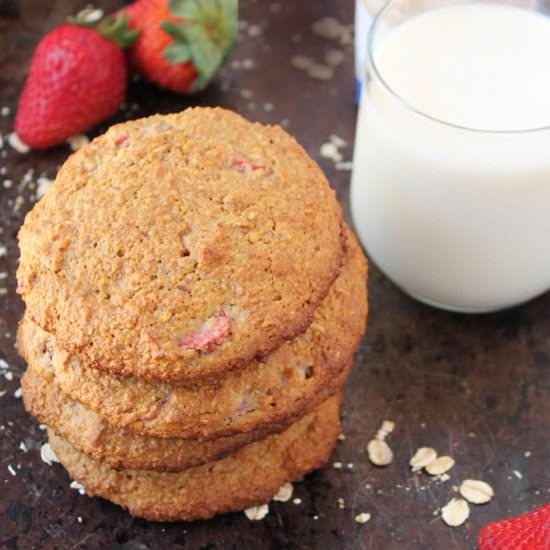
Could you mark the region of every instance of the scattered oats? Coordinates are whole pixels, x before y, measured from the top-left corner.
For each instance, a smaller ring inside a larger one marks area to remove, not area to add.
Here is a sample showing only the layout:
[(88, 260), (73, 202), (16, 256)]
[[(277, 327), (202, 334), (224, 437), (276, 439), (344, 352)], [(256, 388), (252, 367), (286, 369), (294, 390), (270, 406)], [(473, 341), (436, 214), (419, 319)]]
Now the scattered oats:
[(38, 185), (36, 193), (37, 200), (38, 199), (42, 198), (49, 189), (53, 181), (46, 177), (39, 177), (38, 180)]
[(328, 16), (322, 18), (318, 20), (313, 23), (312, 28), (313, 33), (324, 38), (331, 39), (339, 39), (342, 35), (344, 27), (335, 17)]
[(294, 497), (293, 502), (296, 505), (300, 505), (302, 503), (302, 499), (300, 498), (295, 498)]
[(393, 453), (388, 444), (384, 441), (373, 439), (368, 443), (367, 447), (368, 457), (371, 462), (372, 463), (378, 466), (385, 466), (391, 463), (393, 459)]
[(334, 74), (332, 67), (325, 65), (315, 63), (307, 69), (307, 74), (312, 78), (318, 80), (329, 80), (333, 78)]
[(16, 472), (12, 466), (8, 464), (7, 468), (10, 473), (12, 476), (16, 476)]
[(521, 480), (523, 477), (521, 473), (517, 470), (513, 470), (513, 474), (517, 477), (516, 478)]
[(4, 378), (8, 381), (12, 381), (13, 379), (13, 373), (9, 371), (6, 371), (4, 374)]
[(7, 247), (3, 245), (0, 245), (0, 257), (3, 257), (7, 255), (8, 251), (7, 252)]
[(29, 153), (30, 149), (27, 145), (22, 142), (15, 132), (13, 132), (7, 135), (7, 140), (9, 144), (13, 149), (22, 154)]
[(253, 96), (253, 92), (249, 89), (244, 88), (240, 90), (240, 96), (245, 99), (251, 99)]
[(489, 502), (494, 497), (494, 492), (491, 486), (484, 481), (467, 479), (463, 481), (459, 488), (459, 492), (465, 499), (474, 504), (481, 504)]
[(340, 462), (334, 462), (333, 464), (333, 468), (337, 469), (341, 469), (343, 466), (344, 465)]
[(441, 509), (441, 515), (442, 519), (448, 526), (457, 527), (463, 524), (468, 519), (470, 511), (468, 504), (465, 500), (457, 498), (453, 498), (450, 502)]
[(67, 139), (67, 143), (68, 143), (72, 151), (76, 151), (82, 148), (87, 145), (90, 141), (88, 137), (83, 134), (78, 134), (80, 135), (75, 135)]
[(28, 450), (24, 442), (22, 440), (19, 445), (19, 449), (24, 452), (28, 452)]
[(246, 70), (252, 70), (255, 66), (255, 64), (253, 60), (249, 58), (245, 59), (244, 59), (241, 64), (242, 68)]
[(427, 473), (433, 476), (437, 476), (445, 473), (451, 469), (454, 466), (455, 462), (453, 458), (449, 456), (442, 456), (437, 458), (429, 464), (424, 467)]
[(77, 16), (78, 18), (83, 20), (83, 22), (91, 24), (99, 21), (103, 18), (104, 12), (100, 9), (91, 8), (87, 8), (80, 11)]
[(77, 517), (77, 522), (81, 524), (83, 523), (83, 518), (80, 516)]
[(262, 27), (256, 24), (252, 24), (248, 26), (248, 35), (251, 37), (257, 37), (261, 35), (263, 31)]
[(347, 466), (348, 469), (352, 469), (354, 468), (354, 464), (352, 463), (348, 463)]
[(409, 462), (413, 472), (419, 471), (420, 470), (427, 466), (437, 458), (437, 453), (433, 448), (421, 447), (416, 452)]
[(268, 102), (266, 102), (263, 107), (266, 112), (270, 112), (273, 111), (274, 107), (272, 103)]
[(17, 399), (21, 398), (22, 394), (22, 390), (20, 386), (19, 389), (18, 387), (14, 393), (14, 397)]
[(250, 507), (244, 510), (244, 513), (249, 520), (254, 521), (258, 521), (263, 519), (269, 512), (269, 508), (267, 504), (262, 504), (264, 505)]
[(342, 157), (336, 145), (330, 142), (328, 142), (321, 145), (320, 150), (320, 154), (322, 157), (330, 159), (336, 162), (341, 161)]
[(335, 165), (336, 170), (341, 171), (351, 171), (353, 168), (353, 163), (351, 162), (337, 162)]
[(78, 491), (80, 495), (84, 495), (86, 494), (84, 486), (76, 481), (72, 481), (70, 484), (70, 488), (74, 489)]
[(3, 187), (6, 189), (10, 189), (13, 185), (13, 181), (9, 179), (7, 179), (3, 181)]
[(524, 457), (528, 458), (530, 457), (532, 453), (530, 451), (527, 451), (524, 453)]
[(345, 441), (346, 439), (346, 437), (344, 433), (341, 433), (338, 437), (337, 439), (340, 441)]
[(7, 106), (5, 106), (1, 108), (0, 113), (2, 116), (6, 117), (10, 115), (11, 113), (11, 109)]
[(438, 480), (442, 482), (447, 482), (450, 478), (450, 476), (446, 473), (444, 473), (438, 476)]
[(42, 445), (40, 450), (40, 454), (42, 461), (51, 466), (53, 462), (54, 463), (59, 463), (59, 461), (53, 450), (48, 442), (47, 442)]
[(371, 514), (369, 513), (361, 513), (355, 516), (355, 522), (359, 524), (364, 524), (368, 522), (371, 518)]
[(337, 502), (338, 508), (343, 509), (345, 508), (345, 503), (344, 498), (340, 497), (337, 500)]
[(285, 482), (280, 488), (276, 495), (274, 495), (273, 499), (274, 501), (285, 502), (289, 501), (292, 496), (293, 492), (293, 485), (289, 482)]
[(325, 62), (330, 66), (335, 67), (339, 65), (345, 61), (345, 55), (343, 51), (339, 50), (329, 50), (325, 55)]
[(306, 70), (314, 64), (314, 60), (312, 58), (302, 55), (294, 55), (290, 61), (292, 66), (300, 70)]

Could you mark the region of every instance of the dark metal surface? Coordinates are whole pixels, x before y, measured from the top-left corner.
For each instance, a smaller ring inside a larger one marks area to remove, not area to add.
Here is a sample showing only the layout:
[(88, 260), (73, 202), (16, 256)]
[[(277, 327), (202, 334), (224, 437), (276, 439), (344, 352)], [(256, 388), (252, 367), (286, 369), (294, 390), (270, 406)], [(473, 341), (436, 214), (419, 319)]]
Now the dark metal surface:
[[(8, 292), (0, 298), (0, 357), (7, 361), (13, 380), (0, 371), (0, 417), (0, 548), (253, 549), (474, 549), (476, 534), (482, 524), (511, 513), (520, 513), (550, 499), (550, 295), (519, 308), (495, 315), (462, 317), (430, 309), (405, 297), (371, 265), (369, 285), (371, 309), (367, 334), (361, 345), (345, 395), (345, 440), (339, 443), (332, 460), (344, 463), (342, 470), (329, 466), (296, 486), (295, 495), (302, 503), (272, 503), (269, 515), (261, 522), (249, 522), (243, 514), (231, 514), (209, 521), (160, 525), (131, 518), (122, 510), (100, 499), (90, 499), (69, 488), (69, 480), (62, 467), (41, 462), (39, 449), (46, 435), (24, 411), (20, 399), (14, 397), (24, 365), (14, 351), (14, 334), (23, 307), (14, 290), (18, 252), (15, 237), (25, 212), (32, 206), (33, 188), (21, 190), (24, 173), (34, 168), (33, 182), (42, 173), (52, 178), (70, 151), (65, 146), (45, 153), (18, 154), (6, 145), (0, 163), (8, 172), (0, 177), (0, 244), (7, 247), (7, 255), (0, 258), (0, 273), (9, 273), (0, 283)], [(349, 172), (335, 171), (333, 163), (319, 158), (319, 147), (333, 133), (352, 143), (356, 111), (353, 105), (353, 68), (351, 48), (346, 63), (337, 69), (335, 78), (326, 82), (315, 81), (290, 66), (291, 55), (306, 54), (319, 58), (334, 45), (311, 33), (311, 23), (324, 15), (334, 15), (347, 24), (353, 21), (353, 3), (328, 0), (321, 2), (243, 2), (242, 19), (262, 27), (261, 36), (250, 36), (246, 28), (233, 60), (253, 59), (254, 69), (228, 67), (217, 84), (199, 98), (188, 99), (165, 93), (143, 83), (131, 83), (127, 108), (116, 120), (184, 108), (190, 104), (223, 105), (259, 121), (284, 123), (322, 165), (347, 212)], [(0, 133), (11, 132), (14, 111), (32, 50), (40, 36), (87, 2), (21, 0), (16, 3), (21, 16), (0, 18), (0, 107), (9, 106), (12, 114), (0, 117)], [(472, 506), (470, 520), (463, 526), (452, 530), (432, 513), (454, 496), (453, 486), (465, 478), (485, 479), (495, 488), (496, 498), (485, 506)], [(412, 451), (425, 444), (457, 459), (449, 481), (442, 483), (411, 474), (407, 465)], [(364, 447), (385, 417), (396, 421), (396, 430), (389, 440), (395, 454), (394, 463), (380, 470), (368, 463)], [(363, 526), (354, 522), (358, 512), (370, 512), (373, 518)], [(109, 10), (120, 6), (121, 2), (105, 1), (96, 3)], [(345, 160), (351, 160), (351, 146), (343, 149)], [(1, 184), (6, 178), (15, 182), (8, 190)], [(338, 499), (344, 498), (344, 509), (339, 508)]]

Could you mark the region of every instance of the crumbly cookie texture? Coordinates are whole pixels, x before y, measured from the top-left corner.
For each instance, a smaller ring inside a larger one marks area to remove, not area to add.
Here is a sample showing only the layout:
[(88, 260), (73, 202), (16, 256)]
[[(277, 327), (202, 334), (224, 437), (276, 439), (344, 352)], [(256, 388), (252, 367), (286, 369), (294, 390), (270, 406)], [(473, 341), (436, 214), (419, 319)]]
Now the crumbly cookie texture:
[[(64, 394), (60, 387), (52, 381), (44, 378), (33, 369), (28, 369), (21, 380), (24, 404), (27, 411), (77, 449), (95, 460), (115, 469), (140, 469), (164, 472), (177, 472), (223, 458), (242, 447), (288, 428), (290, 424), (284, 425), (275, 425), (259, 430), (241, 433), (208, 441), (176, 438), (158, 438), (150, 436), (143, 436), (130, 431), (114, 427), (96, 413)], [(339, 377), (339, 386), (345, 382), (350, 365)]]
[(271, 432), (284, 428), (311, 408), (334, 393), (340, 386), (353, 352), (364, 329), (367, 310), (366, 281), (366, 263), (362, 252), (353, 235), (348, 229), (345, 261), (341, 273), (315, 314), (314, 320), (306, 332), (285, 343), (265, 358), (253, 361), (221, 378), (178, 386), (165, 383), (153, 383), (135, 378), (121, 378), (97, 370), (84, 367), (79, 357), (62, 351), (55, 340), (29, 321), (22, 321), (18, 335), (18, 349), (32, 369), (58, 384), (64, 392), (100, 415), (114, 426), (153, 436), (211, 439), (251, 431)]
[(178, 114), (158, 115), (117, 125), (67, 159), (48, 193), (27, 216), (19, 235), (21, 258), (18, 273), (18, 291), (26, 302), (28, 318), (53, 335), (63, 348), (80, 356), (86, 365), (117, 374), (172, 382), (212, 377), (269, 351), (305, 330), (339, 272), (343, 254), (343, 231), (340, 207), (319, 167), (282, 128), (250, 123), (239, 115), (223, 109), (193, 108)]
[(72, 478), (85, 487), (86, 493), (91, 496), (100, 496), (124, 507), (133, 515), (159, 521), (191, 520), (208, 518), (219, 513), (241, 510), (270, 501), (285, 481), (301, 479), (308, 472), (323, 465), (328, 459), (340, 432), (339, 416), (340, 396), (337, 395), (294, 424), (286, 431), (245, 447), (224, 459), (178, 473), (162, 473), (139, 470), (116, 471), (95, 461), (78, 451), (62, 438), (49, 431), (50, 444)]

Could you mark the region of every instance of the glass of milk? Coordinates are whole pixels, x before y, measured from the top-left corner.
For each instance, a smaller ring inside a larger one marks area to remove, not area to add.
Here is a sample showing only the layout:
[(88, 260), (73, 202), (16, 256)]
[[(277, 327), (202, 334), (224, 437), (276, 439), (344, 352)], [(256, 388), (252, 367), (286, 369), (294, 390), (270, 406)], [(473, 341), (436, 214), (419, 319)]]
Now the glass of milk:
[(413, 297), (437, 307), (462, 312), (488, 312), (519, 304), (550, 289), (550, 17), (531, 3), (514, 0), (510, 2), (470, 2), (446, 0), (391, 0), (376, 17), (368, 38), (367, 80), (362, 96), (358, 120), (351, 191), (352, 214), (356, 229), (371, 259), (396, 284)]

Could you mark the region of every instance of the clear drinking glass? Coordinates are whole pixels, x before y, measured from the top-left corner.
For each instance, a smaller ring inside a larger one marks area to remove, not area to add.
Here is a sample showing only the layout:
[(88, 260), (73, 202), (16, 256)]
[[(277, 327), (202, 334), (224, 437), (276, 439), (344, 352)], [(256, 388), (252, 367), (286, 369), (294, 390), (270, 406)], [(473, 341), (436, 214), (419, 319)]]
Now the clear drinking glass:
[[(550, 287), (550, 119), (528, 128), (486, 128), (472, 124), (470, 128), (442, 120), (409, 104), (385, 81), (383, 72), (377, 65), (377, 50), (389, 34), (412, 17), (435, 8), (465, 3), (448, 0), (391, 0), (375, 18), (368, 39), (367, 80), (363, 92), (358, 119), (351, 190), (351, 209), (356, 230), (370, 258), (396, 285), (415, 298), (441, 308), (464, 312), (487, 312), (509, 307), (539, 295)], [(510, 1), (505, 4), (528, 10), (538, 9), (530, 2)], [(417, 65), (425, 61), (410, 51), (402, 51)], [(510, 66), (510, 82), (513, 83), (515, 68)], [(445, 48), (445, 43), (439, 43), (433, 48)]]

